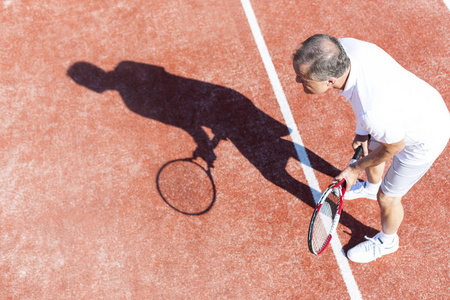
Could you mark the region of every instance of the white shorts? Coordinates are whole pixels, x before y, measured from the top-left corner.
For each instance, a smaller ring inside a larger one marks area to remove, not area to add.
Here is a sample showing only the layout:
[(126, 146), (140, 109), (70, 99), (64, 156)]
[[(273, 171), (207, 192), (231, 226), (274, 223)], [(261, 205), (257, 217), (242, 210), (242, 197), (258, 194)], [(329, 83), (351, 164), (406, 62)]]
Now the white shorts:
[(433, 163), (433, 162), (420, 166), (412, 165), (408, 165), (403, 163), (395, 156), (394, 156), (392, 164), (385, 175), (382, 181), (381, 188), (382, 192), (386, 195), (392, 197), (402, 197), (412, 188), (414, 184), (418, 182), (429, 169)]
[[(406, 164), (401, 161), (395, 156), (394, 156), (392, 164), (385, 175), (382, 181), (381, 188), (382, 192), (386, 195), (392, 197), (401, 197), (405, 195), (424, 175), (430, 168), (434, 161), (423, 165), (412, 165)], [(370, 141), (369, 148), (370, 150), (374, 150), (380, 145), (378, 142), (371, 139)]]

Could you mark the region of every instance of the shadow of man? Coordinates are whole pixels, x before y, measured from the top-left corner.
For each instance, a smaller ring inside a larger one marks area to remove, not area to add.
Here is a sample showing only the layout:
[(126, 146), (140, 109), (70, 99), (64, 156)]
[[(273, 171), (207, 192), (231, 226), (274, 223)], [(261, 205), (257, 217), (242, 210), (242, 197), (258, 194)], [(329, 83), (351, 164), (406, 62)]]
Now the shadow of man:
[[(193, 157), (202, 157), (211, 167), (216, 159), (214, 148), (220, 140), (229, 140), (252, 165), (256, 167), (267, 180), (289, 192), (311, 207), (316, 207), (309, 187), (293, 178), (286, 170), (287, 163), (290, 158), (298, 159), (294, 144), (282, 138), (289, 135), (289, 129), (284, 125), (260, 110), (245, 96), (229, 88), (201, 81), (185, 78), (168, 73), (162, 67), (129, 61), (124, 61), (119, 63), (113, 71), (107, 72), (87, 62), (78, 62), (71, 66), (66, 73), (77, 83), (98, 93), (108, 90), (117, 90), (127, 107), (132, 111), (147, 118), (180, 128), (190, 134), (197, 145)], [(311, 161), (311, 167), (332, 177), (337, 175), (340, 171), (311, 151), (305, 149)], [(209, 128), (215, 136), (211, 141), (202, 127)], [(353, 218), (347, 214), (342, 216), (341, 223)]]

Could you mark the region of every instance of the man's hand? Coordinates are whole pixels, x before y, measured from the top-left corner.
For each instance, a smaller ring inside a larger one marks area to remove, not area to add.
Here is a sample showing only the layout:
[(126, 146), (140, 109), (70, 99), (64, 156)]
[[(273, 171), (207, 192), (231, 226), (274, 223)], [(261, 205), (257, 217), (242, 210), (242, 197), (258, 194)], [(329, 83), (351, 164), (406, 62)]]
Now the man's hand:
[(353, 149), (357, 149), (361, 144), (363, 148), (363, 156), (367, 156), (369, 153), (368, 148), (369, 140), (369, 136), (367, 135), (356, 135), (353, 141), (352, 145)]
[(334, 178), (333, 183), (336, 183), (345, 178), (346, 184), (346, 189), (348, 190), (355, 184), (357, 180), (361, 170), (355, 167), (355, 163), (345, 168), (338, 176)]
[[(355, 184), (358, 178), (361, 169), (356, 167), (356, 163), (345, 168), (338, 176), (334, 178), (333, 182), (337, 182), (336, 183), (345, 178), (346, 182), (346, 187), (348, 191), (351, 187), (351, 186)], [(369, 153), (368, 149), (369, 137), (368, 135), (356, 135), (353, 141), (352, 146), (355, 150), (360, 146), (362, 146), (363, 150), (363, 156), (367, 156)]]

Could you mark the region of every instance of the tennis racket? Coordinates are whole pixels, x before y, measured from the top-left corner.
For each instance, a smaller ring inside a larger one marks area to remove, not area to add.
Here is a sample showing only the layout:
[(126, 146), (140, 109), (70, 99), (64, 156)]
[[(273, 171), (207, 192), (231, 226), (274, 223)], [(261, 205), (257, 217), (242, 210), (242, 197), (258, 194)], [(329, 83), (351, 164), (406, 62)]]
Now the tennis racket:
[[(323, 252), (329, 244), (339, 221), (342, 209), (344, 196), (346, 189), (346, 184), (345, 179), (343, 179), (337, 183), (334, 183), (329, 186), (322, 195), (317, 204), (312, 216), (309, 227), (308, 236), (308, 246), (311, 253), (317, 255)], [(350, 163), (351, 164), (358, 160), (361, 156), (363, 152), (362, 146), (359, 146), (355, 151), (354, 155)]]

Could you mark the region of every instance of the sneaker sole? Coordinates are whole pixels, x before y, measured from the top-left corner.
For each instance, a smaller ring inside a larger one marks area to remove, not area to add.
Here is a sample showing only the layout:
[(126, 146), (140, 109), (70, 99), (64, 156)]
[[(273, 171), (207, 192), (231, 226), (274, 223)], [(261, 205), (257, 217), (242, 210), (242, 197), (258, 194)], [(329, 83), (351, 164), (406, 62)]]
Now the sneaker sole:
[[(348, 200), (361, 199), (365, 199), (363, 198), (373, 200), (377, 201), (377, 197), (378, 196), (374, 195), (370, 197), (355, 197), (347, 198), (346, 195), (348, 194), (344, 194), (344, 200)], [(337, 196), (338, 196), (336, 192), (333, 190), (332, 189), (332, 193)]]
[(348, 199), (347, 194), (344, 195), (344, 200), (348, 200), (363, 199), (367, 199), (376, 201), (377, 200), (377, 196), (376, 195), (370, 196), (361, 196), (349, 197)]

